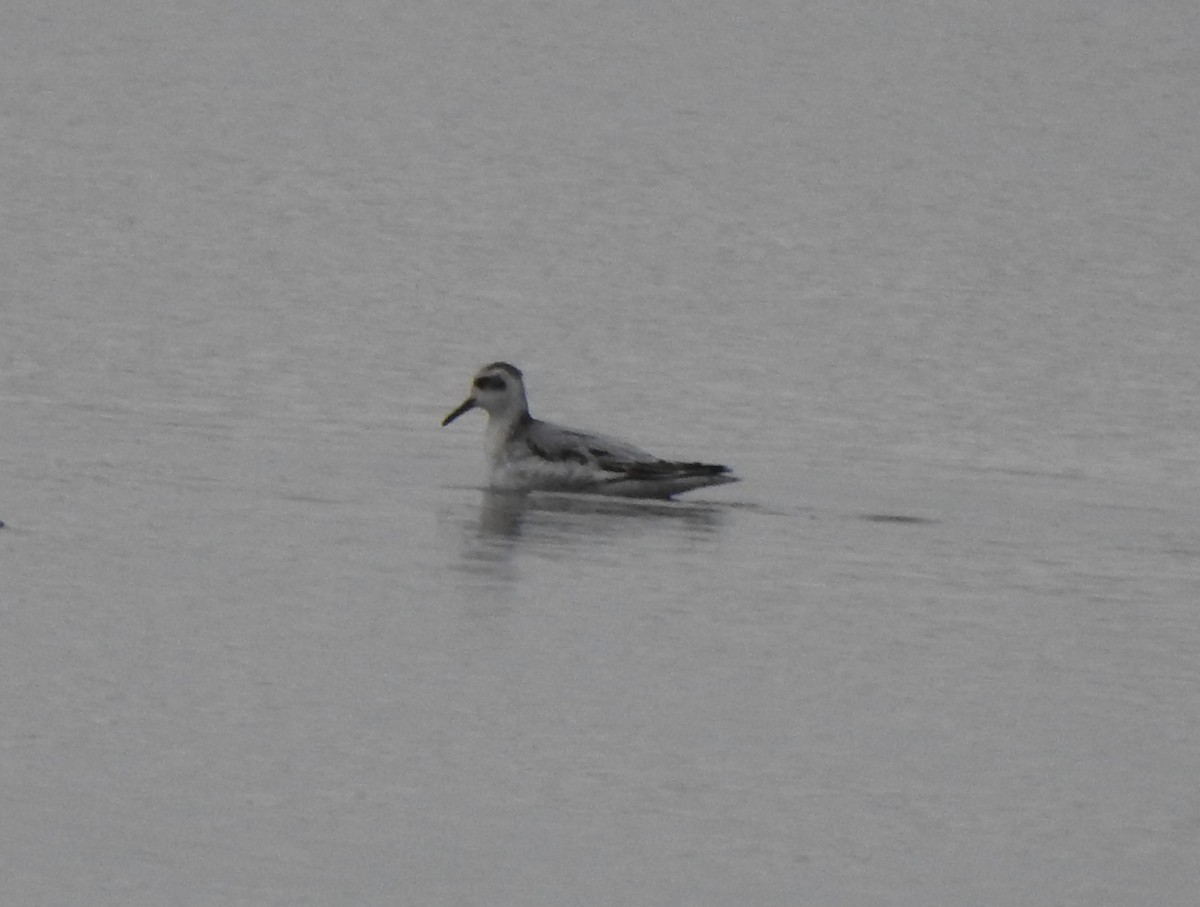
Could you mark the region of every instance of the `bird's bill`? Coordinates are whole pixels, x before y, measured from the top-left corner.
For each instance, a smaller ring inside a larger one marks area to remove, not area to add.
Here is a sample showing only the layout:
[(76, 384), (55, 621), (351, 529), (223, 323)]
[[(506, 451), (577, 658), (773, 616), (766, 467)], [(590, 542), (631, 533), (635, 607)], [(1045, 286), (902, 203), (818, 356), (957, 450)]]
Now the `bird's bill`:
[(463, 414), (476, 407), (478, 402), (472, 397), (468, 397), (462, 404), (444, 418), (441, 425), (446, 426)]

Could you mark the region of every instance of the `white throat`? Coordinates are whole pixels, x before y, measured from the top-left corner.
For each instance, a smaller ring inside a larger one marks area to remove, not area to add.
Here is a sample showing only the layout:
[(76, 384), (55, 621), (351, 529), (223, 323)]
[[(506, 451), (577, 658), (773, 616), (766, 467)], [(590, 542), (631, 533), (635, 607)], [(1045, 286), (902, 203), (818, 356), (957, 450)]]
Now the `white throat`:
[(513, 432), (522, 415), (521, 411), (505, 411), (497, 413), (489, 413), (485, 436), (485, 450), (489, 461), (494, 465), (504, 462), (507, 458), (506, 451), (507, 444)]

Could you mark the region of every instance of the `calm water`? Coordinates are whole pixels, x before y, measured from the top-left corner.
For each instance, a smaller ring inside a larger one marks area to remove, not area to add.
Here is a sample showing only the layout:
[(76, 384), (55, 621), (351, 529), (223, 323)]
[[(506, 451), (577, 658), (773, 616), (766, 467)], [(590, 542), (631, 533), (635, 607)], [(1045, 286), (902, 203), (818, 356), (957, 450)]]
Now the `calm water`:
[[(684, 4), (353, 3), (30, 4), (2, 14), (0, 388), (0, 878), (8, 900), (23, 904), (835, 905), (1192, 904), (1200, 884), (1200, 625), (1200, 428), (1200, 7), (1189, 1)], [(483, 491), (482, 418), (437, 427), (479, 365), (500, 357), (525, 368), (535, 414), (625, 436), (660, 453), (730, 462), (745, 481), (662, 505), (557, 497), (518, 502)]]

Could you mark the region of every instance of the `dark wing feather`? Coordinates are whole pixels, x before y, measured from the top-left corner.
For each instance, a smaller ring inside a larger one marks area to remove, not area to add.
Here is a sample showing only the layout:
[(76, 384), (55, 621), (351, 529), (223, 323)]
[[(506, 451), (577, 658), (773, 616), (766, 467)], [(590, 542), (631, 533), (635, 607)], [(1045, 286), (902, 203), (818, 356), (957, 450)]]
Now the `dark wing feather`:
[(697, 462), (678, 462), (662, 460), (628, 463), (601, 459), (597, 464), (606, 471), (616, 473), (627, 479), (654, 479), (717, 476), (729, 473), (729, 467), (717, 464), (708, 464)]

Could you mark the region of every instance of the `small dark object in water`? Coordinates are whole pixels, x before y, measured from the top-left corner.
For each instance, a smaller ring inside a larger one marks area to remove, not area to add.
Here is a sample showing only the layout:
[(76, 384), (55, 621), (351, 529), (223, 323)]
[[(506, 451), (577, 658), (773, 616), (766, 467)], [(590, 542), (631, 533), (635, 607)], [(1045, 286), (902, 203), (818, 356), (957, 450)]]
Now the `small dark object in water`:
[(913, 524), (931, 524), (936, 521), (923, 517), (899, 514), (862, 514), (861, 518), (871, 522), (880, 523)]

